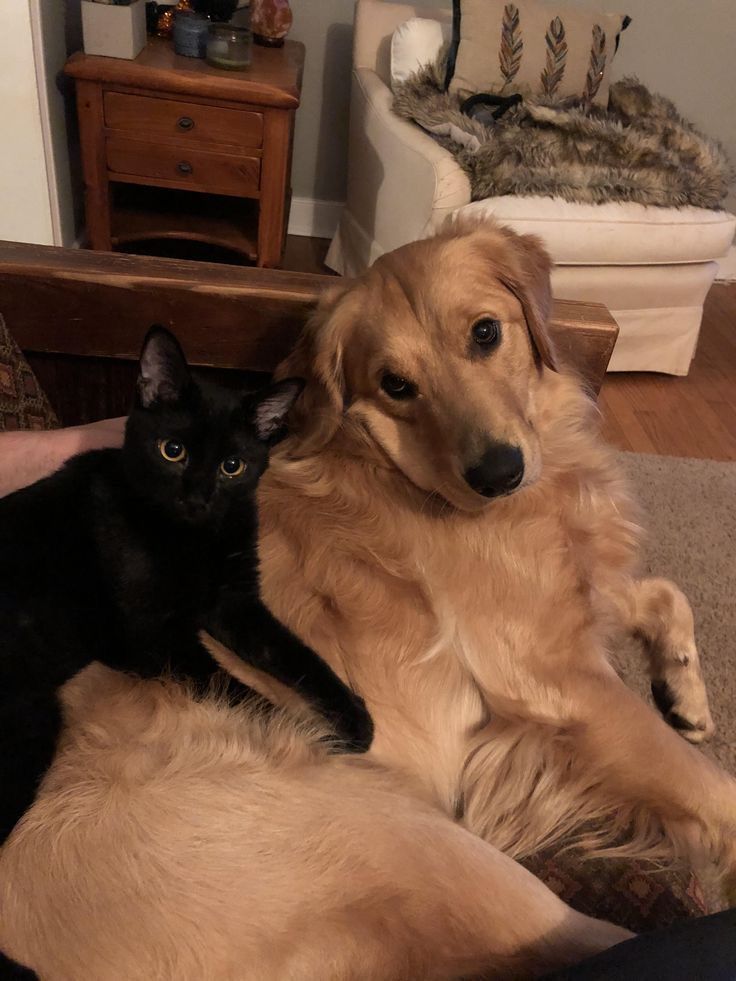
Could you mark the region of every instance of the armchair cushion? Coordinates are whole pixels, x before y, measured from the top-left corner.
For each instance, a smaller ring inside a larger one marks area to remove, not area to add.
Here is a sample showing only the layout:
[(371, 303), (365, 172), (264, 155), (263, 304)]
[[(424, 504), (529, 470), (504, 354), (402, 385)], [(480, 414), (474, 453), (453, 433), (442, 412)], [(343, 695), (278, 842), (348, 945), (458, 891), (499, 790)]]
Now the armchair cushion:
[(551, 197), (504, 195), (473, 202), (462, 208), (462, 214), (492, 217), (520, 232), (539, 235), (556, 263), (568, 265), (606, 265), (633, 266), (643, 264), (689, 263), (713, 260), (726, 254), (736, 231), (734, 216), (725, 211), (694, 207), (651, 207), (632, 202), (610, 202), (599, 204), (567, 202)]

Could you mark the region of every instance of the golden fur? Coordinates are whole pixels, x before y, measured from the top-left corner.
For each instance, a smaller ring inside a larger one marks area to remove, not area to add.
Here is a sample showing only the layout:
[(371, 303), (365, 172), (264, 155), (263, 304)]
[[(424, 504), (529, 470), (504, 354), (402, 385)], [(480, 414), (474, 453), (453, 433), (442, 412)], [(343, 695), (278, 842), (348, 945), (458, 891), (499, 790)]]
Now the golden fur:
[[(460, 226), (381, 258), (361, 280), (331, 289), (283, 372), (307, 377), (293, 436), (279, 449), (261, 486), (263, 583), (272, 609), (363, 694), (377, 724), (372, 760), (330, 754), (315, 719), (291, 695), (212, 645), (219, 660), (284, 708), (270, 722), (258, 710), (194, 701), (175, 685), (142, 683), (91, 668), (67, 687), (65, 741), (35, 803), (0, 853), (0, 946), (52, 981), (110, 981), (216, 979), (374, 981), (471, 976), (529, 977), (615, 943), (625, 932), (572, 911), (511, 858), (574, 836), (592, 850), (618, 845), (635, 854), (708, 856), (730, 867), (736, 811), (734, 783), (688, 745), (616, 678), (605, 656), (616, 629), (636, 630), (645, 640), (652, 677), (667, 683), (695, 738), (709, 733), (710, 723), (686, 599), (667, 581), (634, 579), (639, 530), (615, 463), (596, 435), (595, 411), (572, 376), (559, 370), (548, 334), (549, 263), (537, 242), (491, 226)], [(491, 438), (521, 446), (527, 464), (521, 489), (491, 502), (472, 492), (461, 476)], [(503, 321), (500, 348), (482, 361), (468, 356), (468, 328), (481, 315)], [(384, 369), (412, 378), (421, 396), (412, 403), (390, 403), (377, 384)]]
[(330, 755), (324, 728), (276, 684), (247, 668), (237, 672), (277, 701), (285, 693), (287, 709), (267, 719), (256, 704), (233, 709), (212, 699), (196, 702), (175, 684), (136, 681), (94, 665), (67, 686), (64, 700), (68, 726), (63, 744), (38, 798), (0, 853), (0, 946), (49, 981), (391, 981), (485, 977), (527, 978), (572, 962), (628, 937), (627, 931), (573, 912), (529, 873), (424, 802), (420, 791), (409, 797), (403, 781), (364, 758)]
[[(644, 639), (653, 678), (666, 683), (695, 740), (712, 731), (687, 600), (666, 580), (636, 580), (639, 531), (629, 495), (609, 450), (600, 442), (595, 409), (571, 373), (559, 369), (546, 327), (550, 308), (549, 261), (538, 241), (489, 224), (460, 225), (382, 257), (358, 282), (332, 288), (281, 373), (303, 375), (309, 380), (296, 416), (296, 433), (277, 454), (261, 488), (263, 585), (266, 600), (282, 618), (364, 696), (377, 724), (374, 757), (423, 781), (441, 807), (508, 854), (519, 857), (558, 841), (577, 839), (586, 847), (663, 858), (714, 859), (727, 869), (733, 860), (736, 796), (734, 782), (687, 744), (617, 678), (606, 657), (618, 629), (636, 632)], [(490, 501), (471, 490), (462, 475), (492, 439), (521, 447), (527, 468), (519, 491)], [(502, 343), (489, 358), (468, 356), (470, 326), (484, 315), (502, 321)], [(386, 369), (416, 383), (420, 397), (396, 403), (380, 390), (380, 377)]]

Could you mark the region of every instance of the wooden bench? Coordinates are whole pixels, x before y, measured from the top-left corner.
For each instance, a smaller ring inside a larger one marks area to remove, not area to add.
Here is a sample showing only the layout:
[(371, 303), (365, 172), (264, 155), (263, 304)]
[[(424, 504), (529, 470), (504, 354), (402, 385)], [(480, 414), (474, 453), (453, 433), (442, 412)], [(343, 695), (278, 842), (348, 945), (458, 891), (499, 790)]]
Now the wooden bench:
[[(141, 341), (149, 325), (158, 322), (170, 327), (179, 338), (191, 363), (215, 371), (270, 372), (293, 346), (321, 291), (334, 281), (333, 277), (312, 274), (0, 242), (0, 314), (27, 357), (64, 424), (76, 424), (127, 412)], [(592, 391), (598, 393), (619, 329), (603, 305), (556, 300), (551, 324), (556, 343), (564, 359), (578, 370)]]

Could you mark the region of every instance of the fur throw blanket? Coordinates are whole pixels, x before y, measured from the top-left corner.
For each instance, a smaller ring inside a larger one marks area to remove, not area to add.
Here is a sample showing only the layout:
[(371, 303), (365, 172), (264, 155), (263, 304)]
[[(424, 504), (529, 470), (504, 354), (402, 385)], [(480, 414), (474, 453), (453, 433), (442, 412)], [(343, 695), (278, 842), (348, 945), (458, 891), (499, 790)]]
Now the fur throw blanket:
[(560, 197), (570, 202), (597, 203), (619, 200), (672, 208), (687, 205), (713, 209), (721, 208), (734, 174), (722, 146), (702, 134), (681, 117), (669, 99), (651, 93), (634, 78), (627, 78), (611, 86), (608, 109), (585, 105), (579, 100), (532, 97), (514, 106), (490, 127), (461, 113), (461, 97), (443, 90), (445, 63), (443, 55), (435, 64), (426, 66), (395, 88), (393, 112), (420, 125), (452, 153), (470, 179), (473, 201), (499, 195), (530, 195)]

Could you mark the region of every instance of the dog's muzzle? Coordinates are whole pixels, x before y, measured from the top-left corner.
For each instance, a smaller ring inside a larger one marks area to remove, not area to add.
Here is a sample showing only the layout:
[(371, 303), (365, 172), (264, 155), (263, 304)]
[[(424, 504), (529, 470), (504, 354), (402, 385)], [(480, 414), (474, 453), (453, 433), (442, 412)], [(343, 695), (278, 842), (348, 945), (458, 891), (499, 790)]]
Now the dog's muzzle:
[(479, 462), (465, 471), (464, 477), (469, 486), (480, 495), (491, 498), (510, 493), (520, 485), (524, 475), (524, 459), (520, 448), (507, 444), (497, 443), (490, 446), (483, 455)]

